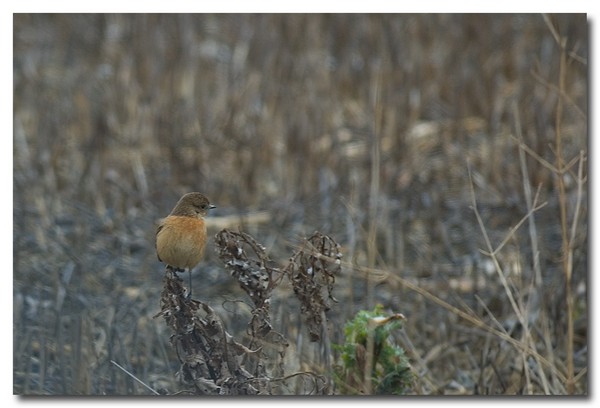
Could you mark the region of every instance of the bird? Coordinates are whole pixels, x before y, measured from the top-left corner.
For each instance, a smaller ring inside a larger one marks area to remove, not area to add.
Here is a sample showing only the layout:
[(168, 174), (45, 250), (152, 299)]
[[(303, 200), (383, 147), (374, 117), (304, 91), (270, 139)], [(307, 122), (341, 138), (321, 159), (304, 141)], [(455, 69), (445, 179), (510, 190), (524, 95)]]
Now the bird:
[(156, 250), (158, 260), (166, 264), (168, 268), (174, 268), (176, 272), (182, 272), (188, 269), (190, 286), (188, 297), (190, 297), (192, 288), (191, 270), (200, 262), (203, 256), (207, 240), (207, 230), (204, 218), (210, 209), (217, 208), (211, 204), (206, 196), (198, 192), (191, 192), (183, 195), (168, 216), (160, 220), (156, 232)]

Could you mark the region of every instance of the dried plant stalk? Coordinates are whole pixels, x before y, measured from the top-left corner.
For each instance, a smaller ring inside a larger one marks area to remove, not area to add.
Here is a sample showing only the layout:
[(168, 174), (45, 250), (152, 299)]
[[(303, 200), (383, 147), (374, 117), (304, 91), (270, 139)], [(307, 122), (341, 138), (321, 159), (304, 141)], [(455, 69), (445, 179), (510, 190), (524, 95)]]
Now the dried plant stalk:
[(181, 364), (178, 376), (184, 384), (193, 386), (192, 394), (203, 395), (233, 395), (266, 393), (267, 390), (256, 387), (255, 375), (251, 374), (242, 366), (242, 362), (253, 356), (258, 351), (253, 351), (238, 343), (227, 333), (221, 320), (211, 307), (205, 303), (188, 298), (180, 277), (168, 266), (165, 273), (163, 290), (161, 294), (161, 311), (154, 318), (162, 316), (173, 331), (170, 341), (176, 350)]
[(270, 301), (273, 291), (281, 281), (283, 275), (279, 270), (271, 265), (272, 263), (265, 251), (264, 247), (248, 234), (243, 232), (236, 232), (224, 229), (215, 236), (218, 254), (225, 266), (238, 281), (241, 288), (248, 294), (254, 305), (252, 312), (253, 317), (249, 325), (249, 334), (254, 338), (263, 338), (272, 331), (272, 327), (270, 315)]
[[(330, 308), (329, 300), (338, 302), (332, 295), (333, 285), (335, 281), (335, 275), (339, 275), (341, 268), (341, 253), (339, 244), (330, 237), (319, 232), (315, 232), (312, 236), (305, 240), (304, 245), (292, 255), (285, 271), (292, 283), (294, 292), (301, 303), (301, 311), (309, 328), (310, 337), (311, 341), (319, 341), (323, 322), (322, 317)], [(326, 297), (323, 295), (326, 289)]]
[[(251, 236), (243, 232), (235, 232), (224, 229), (215, 238), (218, 255), (253, 302), (252, 315), (247, 331), (251, 342), (246, 346), (237, 342), (226, 331), (222, 321), (212, 308), (203, 302), (189, 298), (182, 280), (170, 266), (166, 268), (163, 290), (161, 294), (161, 311), (155, 317), (162, 316), (173, 332), (171, 343), (176, 349), (181, 365), (178, 375), (182, 382), (193, 387), (189, 393), (203, 395), (278, 394), (287, 387), (286, 381), (293, 378), (311, 385), (309, 393), (324, 394), (328, 392), (326, 378), (308, 371), (284, 376), (284, 359), (288, 343), (285, 337), (273, 329), (270, 314), (270, 308), (272, 292), (286, 275), (292, 280), (294, 291), (302, 303), (302, 313), (308, 322), (312, 341), (320, 340), (319, 331), (323, 322), (322, 317), (330, 305), (320, 292), (327, 289), (327, 299), (333, 299), (332, 293), (335, 273), (339, 272), (341, 255), (338, 244), (328, 236), (315, 232), (293, 256), (284, 272), (273, 266), (263, 247)], [(270, 354), (275, 354), (275, 364), (266, 364), (271, 358)], [(266, 346), (275, 351), (269, 353)]]

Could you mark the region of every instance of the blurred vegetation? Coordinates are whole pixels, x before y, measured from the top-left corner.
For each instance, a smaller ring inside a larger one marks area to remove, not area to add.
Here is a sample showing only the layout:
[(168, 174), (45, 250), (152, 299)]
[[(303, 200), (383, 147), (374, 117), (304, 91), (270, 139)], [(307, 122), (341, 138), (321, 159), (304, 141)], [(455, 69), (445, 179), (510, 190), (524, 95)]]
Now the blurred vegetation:
[[(176, 394), (182, 387), (174, 376), (180, 365), (163, 321), (151, 318), (159, 311), (163, 269), (154, 252), (155, 220), (166, 216), (183, 192), (202, 191), (219, 207), (208, 219), (211, 236), (226, 227), (251, 233), (273, 259), (285, 259), (300, 240), (318, 230), (340, 242), (344, 262), (332, 293), (340, 301), (327, 312), (320, 343), (309, 342), (304, 321), (288, 311), (298, 301), (283, 296), (271, 299), (271, 324), (291, 342), (283, 363), (287, 372), (308, 370), (328, 376), (338, 356), (329, 344), (344, 344), (344, 324), (360, 310), (372, 310), (376, 303), (407, 316), (401, 330), (390, 334), (407, 352), (416, 378), (412, 394), (588, 394), (587, 178), (588, 122), (588, 23), (585, 15), (344, 15), (14, 14), (14, 263), (13, 384), (15, 394), (92, 395), (151, 394), (148, 390), (109, 362), (115, 361), (154, 389)], [(217, 311), (229, 333), (243, 335), (249, 311), (247, 295), (223, 268), (209, 242), (206, 259), (194, 274), (194, 295)]]

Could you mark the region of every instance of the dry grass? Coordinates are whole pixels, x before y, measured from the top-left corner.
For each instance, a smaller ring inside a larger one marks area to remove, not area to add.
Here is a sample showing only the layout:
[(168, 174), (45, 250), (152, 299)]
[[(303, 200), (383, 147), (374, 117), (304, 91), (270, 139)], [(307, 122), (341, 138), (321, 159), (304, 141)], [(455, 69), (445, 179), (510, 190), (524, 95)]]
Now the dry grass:
[[(327, 377), (336, 357), (328, 343), (341, 343), (344, 321), (377, 303), (408, 318), (397, 338), (406, 348), (418, 377), (414, 394), (588, 394), (588, 197), (587, 193), (588, 119), (588, 27), (585, 14), (549, 16), (533, 15), (14, 15), (14, 392), (20, 394), (153, 394), (152, 390), (174, 394), (184, 388), (175, 376), (181, 363), (169, 343), (170, 329), (158, 318), (163, 270), (154, 253), (154, 225), (185, 191), (203, 191), (218, 207), (208, 226), (212, 236), (223, 228), (241, 229), (267, 248), (265, 254), (282, 268), (303, 238), (319, 229), (342, 245), (343, 263), (332, 293), (339, 301), (327, 313), (326, 341), (312, 342), (298, 301), (276, 291), (270, 305), (270, 325), (291, 342), (281, 363), (286, 373), (311, 372)], [(194, 296), (214, 310), (227, 332), (240, 339), (252, 314), (248, 295), (226, 271), (216, 252), (211, 250), (194, 275)]]

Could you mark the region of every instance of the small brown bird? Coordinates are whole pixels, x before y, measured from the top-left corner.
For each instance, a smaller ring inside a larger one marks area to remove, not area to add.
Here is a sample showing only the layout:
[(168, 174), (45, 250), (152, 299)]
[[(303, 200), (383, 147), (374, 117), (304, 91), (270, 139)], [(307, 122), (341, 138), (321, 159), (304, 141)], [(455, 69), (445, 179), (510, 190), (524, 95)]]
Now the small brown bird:
[(200, 261), (204, 253), (207, 239), (207, 231), (204, 218), (209, 210), (215, 208), (203, 194), (196, 192), (184, 194), (169, 215), (160, 221), (156, 234), (156, 248), (158, 260), (165, 263), (175, 269), (175, 272), (189, 270), (190, 294), (191, 296), (191, 271)]

